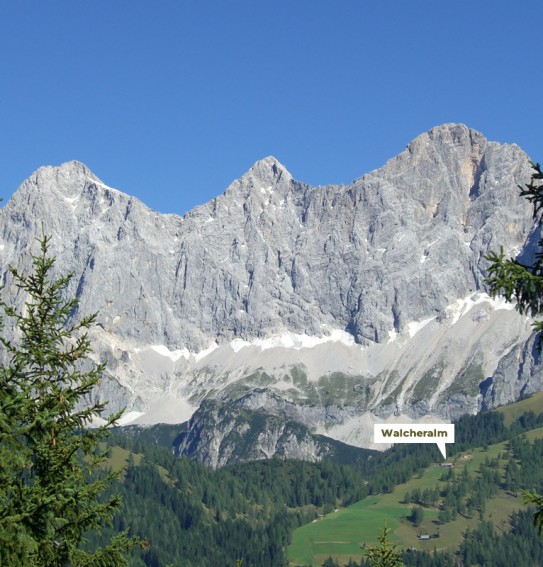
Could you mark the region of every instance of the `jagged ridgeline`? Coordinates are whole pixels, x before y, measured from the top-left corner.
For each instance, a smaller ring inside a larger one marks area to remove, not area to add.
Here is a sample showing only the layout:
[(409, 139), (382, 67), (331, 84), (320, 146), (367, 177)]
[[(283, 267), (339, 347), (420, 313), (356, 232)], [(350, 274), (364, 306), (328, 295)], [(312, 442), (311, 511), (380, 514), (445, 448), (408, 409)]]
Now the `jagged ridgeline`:
[[(518, 146), (488, 141), (483, 135), (463, 125), (450, 124), (437, 127), (413, 140), (400, 155), (348, 185), (312, 187), (297, 180), (273, 156), (261, 160), (217, 198), (181, 216), (156, 213), (136, 199), (107, 186), (78, 161), (39, 169), (19, 188), (1, 211), (0, 259), (7, 294), (17, 294), (5, 269), (9, 263), (24, 271), (30, 264), (30, 251), (42, 229), (51, 236), (58, 271), (75, 273), (72, 292), (79, 296), (81, 313), (98, 312), (98, 322), (90, 334), (96, 357), (109, 363), (96, 398), (109, 400), (111, 411), (127, 406), (127, 423), (186, 422), (204, 400), (218, 400), (234, 412), (255, 411), (352, 445), (369, 447), (373, 421), (452, 418), (511, 401), (543, 387), (540, 357), (534, 350), (531, 323), (499, 299), (491, 300), (484, 286), (487, 253), (503, 244), (506, 254), (530, 256), (537, 240), (530, 207), (517, 188), (531, 178), (529, 158)], [(261, 440), (255, 433), (249, 455), (279, 452), (296, 457), (304, 447)], [(319, 447), (304, 452), (309, 459), (319, 458)], [(208, 462), (221, 461), (217, 451)], [(210, 419), (217, 432), (221, 425)]]

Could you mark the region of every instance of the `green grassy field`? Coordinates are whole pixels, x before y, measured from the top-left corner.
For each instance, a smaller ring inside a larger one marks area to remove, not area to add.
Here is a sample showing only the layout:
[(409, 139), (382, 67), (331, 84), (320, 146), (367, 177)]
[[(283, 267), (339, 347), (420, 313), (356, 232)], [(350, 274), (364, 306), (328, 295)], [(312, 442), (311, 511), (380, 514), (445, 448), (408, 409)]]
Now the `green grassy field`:
[(532, 442), (537, 439), (543, 439), (543, 427), (539, 427), (539, 428), (534, 429), (524, 434), (529, 441)]
[[(437, 464), (426, 470), (421, 477), (413, 477), (409, 482), (397, 486), (392, 493), (371, 496), (347, 508), (338, 510), (296, 530), (288, 550), (289, 565), (319, 565), (331, 555), (339, 562), (348, 562), (349, 558), (359, 561), (363, 554), (362, 547), (364, 543), (374, 544), (385, 523), (392, 531), (391, 540), (402, 548), (410, 547), (428, 551), (458, 548), (466, 528), (473, 529), (479, 524), (479, 516), (469, 519), (459, 516), (455, 521), (440, 525), (437, 519), (438, 509), (425, 508), (423, 523), (417, 528), (407, 519), (414, 504), (402, 504), (405, 493), (434, 487), (445, 470)], [(522, 506), (522, 498), (500, 492), (499, 496), (487, 501), (485, 519), (491, 519), (495, 525), (505, 528), (509, 514)], [(505, 450), (506, 442), (489, 446), (488, 450), (477, 449), (454, 456), (455, 471), (460, 472), (465, 467), (473, 474), (486, 459), (492, 460)], [(427, 540), (418, 540), (418, 535), (439, 533), (441, 537)], [(543, 427), (539, 433), (543, 436)]]
[(132, 453), (129, 451), (118, 446), (115, 446), (110, 448), (107, 460), (103, 465), (109, 467), (114, 470), (118, 470), (127, 466), (130, 454), (132, 456), (135, 465), (139, 465), (142, 459), (142, 455), (137, 453)]
[[(454, 550), (461, 542), (466, 528), (473, 529), (479, 524), (479, 517), (469, 519), (459, 516), (455, 521), (440, 525), (437, 521), (438, 510), (425, 508), (423, 523), (417, 528), (408, 520), (413, 504), (402, 504), (405, 493), (435, 487), (444, 469), (436, 465), (426, 470), (422, 476), (412, 478), (409, 482), (397, 486), (393, 492), (369, 497), (347, 508), (338, 510), (296, 530), (288, 550), (289, 565), (319, 565), (331, 555), (339, 562), (348, 562), (349, 557), (359, 561), (363, 554), (362, 547), (364, 543), (374, 544), (385, 522), (392, 531), (391, 540), (403, 548), (411, 547), (428, 551), (444, 549)], [(484, 517), (503, 529), (507, 529), (509, 514), (523, 506), (522, 498), (500, 491), (498, 496), (487, 501)], [(455, 471), (460, 472), (465, 466), (470, 474), (476, 474), (480, 466), (486, 459), (493, 460), (506, 450), (507, 442), (489, 446), (487, 450), (474, 449), (454, 457)], [(530, 411), (539, 414), (543, 409), (543, 391), (515, 403), (496, 409), (504, 416), (504, 422), (508, 426), (524, 413)], [(543, 438), (543, 426), (523, 434), (531, 441)], [(417, 535), (438, 532), (441, 537), (424, 541), (418, 539)], [(501, 461), (500, 466), (502, 473), (505, 462)]]
[[(376, 524), (383, 525), (384, 520), (393, 529), (397, 529), (408, 507), (397, 504), (393, 507), (383, 505), (379, 498), (367, 498), (345, 509), (339, 510), (298, 529), (294, 540), (289, 550), (289, 555), (293, 565), (302, 564), (315, 564), (319, 565), (331, 554), (338, 558), (360, 557), (361, 553), (361, 545), (363, 541), (369, 541), (374, 535)], [(401, 540), (394, 538), (397, 543)]]
[[(130, 455), (132, 458), (134, 466), (140, 466), (143, 456), (141, 453), (134, 453), (118, 446), (114, 446), (109, 449), (108, 457), (102, 465), (103, 468), (115, 470), (125, 469), (128, 465)], [(168, 472), (163, 466), (157, 466), (157, 469), (163, 480), (170, 482)]]
[(543, 410), (543, 391), (540, 391), (523, 400), (496, 409), (496, 411), (503, 414), (505, 425), (509, 426), (516, 419), (525, 412), (532, 411), (536, 414), (540, 414)]

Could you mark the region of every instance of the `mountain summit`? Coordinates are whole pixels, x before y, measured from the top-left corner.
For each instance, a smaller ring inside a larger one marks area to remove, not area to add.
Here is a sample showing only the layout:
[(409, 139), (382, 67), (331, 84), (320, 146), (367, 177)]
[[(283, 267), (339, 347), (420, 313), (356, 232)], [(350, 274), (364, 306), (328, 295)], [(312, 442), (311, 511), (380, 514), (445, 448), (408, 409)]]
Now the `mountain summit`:
[[(313, 187), (293, 179), (287, 169), (273, 157), (262, 159), (218, 197), (182, 216), (157, 214), (136, 199), (106, 186), (78, 161), (40, 169), (24, 182), (0, 213), (2, 228), (0, 256), (9, 295), (8, 263), (25, 270), (29, 264), (29, 250), (42, 230), (52, 235), (58, 270), (75, 273), (72, 292), (78, 294), (82, 313), (98, 312), (98, 324), (91, 334), (99, 356), (108, 361), (108, 373), (97, 396), (111, 400), (111, 409), (125, 405), (141, 421), (185, 421), (205, 398), (290, 418), (345, 442), (368, 446), (371, 422), (376, 419), (451, 418), (543, 387), (536, 355), (523, 364), (531, 350), (531, 322), (486, 294), (484, 283), (486, 253), (503, 245), (506, 253), (517, 254), (534, 238), (531, 210), (517, 190), (532, 174), (528, 158), (517, 146), (492, 142), (465, 125), (445, 124), (420, 136), (381, 168), (363, 176), (350, 185)], [(507, 367), (511, 380), (493, 380)]]

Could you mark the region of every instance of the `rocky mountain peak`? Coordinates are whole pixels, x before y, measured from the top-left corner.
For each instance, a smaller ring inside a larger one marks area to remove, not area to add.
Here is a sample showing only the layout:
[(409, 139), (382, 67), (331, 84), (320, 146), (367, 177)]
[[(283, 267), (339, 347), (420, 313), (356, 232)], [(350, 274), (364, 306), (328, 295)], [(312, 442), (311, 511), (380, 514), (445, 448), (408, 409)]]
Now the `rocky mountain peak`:
[(453, 153), (468, 154), (474, 152), (475, 155), (481, 155), (490, 143), (482, 133), (463, 124), (455, 123), (450, 123), (437, 126), (426, 132), (419, 135), (405, 147), (411, 154), (415, 154), (419, 151), (423, 151), (423, 148), (431, 145), (435, 147), (439, 153), (445, 155), (449, 153)]
[(397, 176), (408, 175), (407, 184), (414, 190), (411, 177), (417, 176), (423, 182), (427, 181), (431, 183), (433, 174), (440, 169), (444, 169), (453, 174), (452, 181), (452, 187), (456, 193), (468, 194), (477, 181), (485, 154), (490, 147), (500, 145), (488, 141), (482, 134), (462, 124), (445, 124), (420, 135), (407, 145), (404, 151), (389, 161), (383, 169), (390, 170), (392, 174)]
[[(533, 225), (530, 207), (517, 188), (531, 178), (529, 159), (517, 146), (487, 141), (483, 135), (463, 125), (446, 124), (419, 136), (398, 156), (348, 186), (312, 187), (294, 180), (286, 168), (272, 155), (257, 162), (220, 196), (182, 216), (156, 214), (134, 198), (106, 186), (78, 161), (41, 169), (25, 182), (0, 212), (0, 266), (14, 265), (23, 271), (29, 271), (28, 251), (42, 230), (50, 234), (60, 273), (74, 272), (73, 289), (80, 299), (80, 313), (99, 313), (92, 337), (100, 358), (108, 361), (109, 382), (97, 395), (113, 399), (112, 410), (125, 405), (134, 411), (153, 412), (165, 397), (193, 410), (204, 399), (236, 400), (259, 387), (266, 395), (266, 412), (273, 404), (278, 414), (327, 428), (353, 420), (353, 429), (367, 412), (454, 415), (477, 408), (480, 383), (494, 372), (500, 359), (516, 345), (520, 348), (531, 331), (529, 322), (485, 297), (485, 254), (503, 244), (506, 252), (516, 254), (524, 247)], [(349, 440), (347, 429), (338, 429), (338, 439)]]
[(293, 178), (285, 166), (280, 163), (274, 156), (268, 156), (254, 163), (247, 174), (242, 177), (249, 176), (253, 176), (261, 180), (273, 183), (277, 183), (284, 177), (289, 180)]
[(408, 145), (411, 145), (420, 138), (428, 138), (429, 140), (436, 141), (440, 146), (444, 143), (450, 143), (461, 146), (467, 143), (473, 145), (477, 145), (483, 143), (487, 144), (487, 140), (483, 134), (476, 130), (471, 128), (464, 124), (460, 123), (447, 123), (433, 127), (427, 132), (420, 135), (412, 142)]
[(94, 182), (101, 183), (100, 179), (94, 175), (92, 171), (83, 163), (74, 160), (62, 164), (58, 166), (44, 166), (35, 171), (26, 182), (42, 189), (47, 190), (53, 190), (60, 192), (67, 190), (73, 193), (74, 187), (79, 187), (89, 182)]
[(286, 168), (272, 155), (258, 161), (240, 178), (234, 181), (227, 190), (226, 194), (231, 196), (240, 195), (245, 196), (257, 194), (263, 195), (278, 194), (284, 194), (291, 189), (292, 176)]
[(26, 207), (34, 211), (36, 216), (41, 215), (40, 223), (45, 222), (56, 216), (52, 211), (62, 210), (76, 216), (87, 207), (91, 208), (98, 201), (107, 201), (110, 206), (117, 201), (129, 200), (133, 198), (104, 184), (86, 165), (77, 161), (70, 161), (57, 166), (44, 166), (35, 171), (21, 186), (6, 205), (8, 209), (22, 207), (21, 203), (26, 203)]

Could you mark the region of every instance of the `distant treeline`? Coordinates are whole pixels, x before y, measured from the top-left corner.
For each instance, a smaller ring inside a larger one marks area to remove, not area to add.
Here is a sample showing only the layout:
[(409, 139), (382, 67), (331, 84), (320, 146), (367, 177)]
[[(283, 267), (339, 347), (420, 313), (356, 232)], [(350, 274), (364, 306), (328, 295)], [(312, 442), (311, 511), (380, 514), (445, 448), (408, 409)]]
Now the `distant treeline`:
[[(416, 444), (398, 445), (383, 453), (371, 452), (364, 461), (357, 457), (352, 464), (338, 464), (327, 461), (316, 463), (276, 459), (246, 463), (215, 470), (173, 455), (171, 443), (175, 435), (175, 426), (157, 426), (143, 429), (115, 429), (109, 441), (110, 446), (119, 446), (144, 457), (136, 465), (131, 458), (119, 487), (124, 501), (113, 525), (100, 536), (92, 536), (89, 546), (114, 532), (125, 530), (147, 540), (149, 545), (135, 552), (130, 562), (130, 567), (183, 567), (234, 566), (241, 559), (243, 567), (282, 567), (287, 565), (286, 551), (293, 529), (339, 506), (346, 506), (374, 493), (391, 491), (395, 485), (404, 482), (431, 464), (443, 460), (435, 445)], [(543, 456), (542, 448), (521, 439), (513, 440), (519, 433), (543, 425), (543, 415), (525, 414), (509, 427), (505, 426), (502, 413), (491, 412), (461, 418), (456, 424), (456, 444), (447, 446), (450, 454), (511, 439), (511, 463), (507, 489), (532, 488), (540, 489), (542, 466), (534, 454), (538, 451)], [(480, 529), (467, 535), (460, 552), (469, 558), (483, 552), (475, 544), (493, 531), (489, 524), (481, 524)], [(419, 553), (406, 553), (406, 565), (454, 565), (447, 556), (435, 557)], [(512, 518), (512, 535), (504, 534), (498, 538), (530, 533), (531, 517), (520, 514)], [(491, 543), (487, 548), (495, 550), (498, 545)], [(489, 559), (487, 564), (502, 565)], [(527, 553), (539, 553), (538, 548)], [(515, 561), (516, 567), (524, 565)]]

